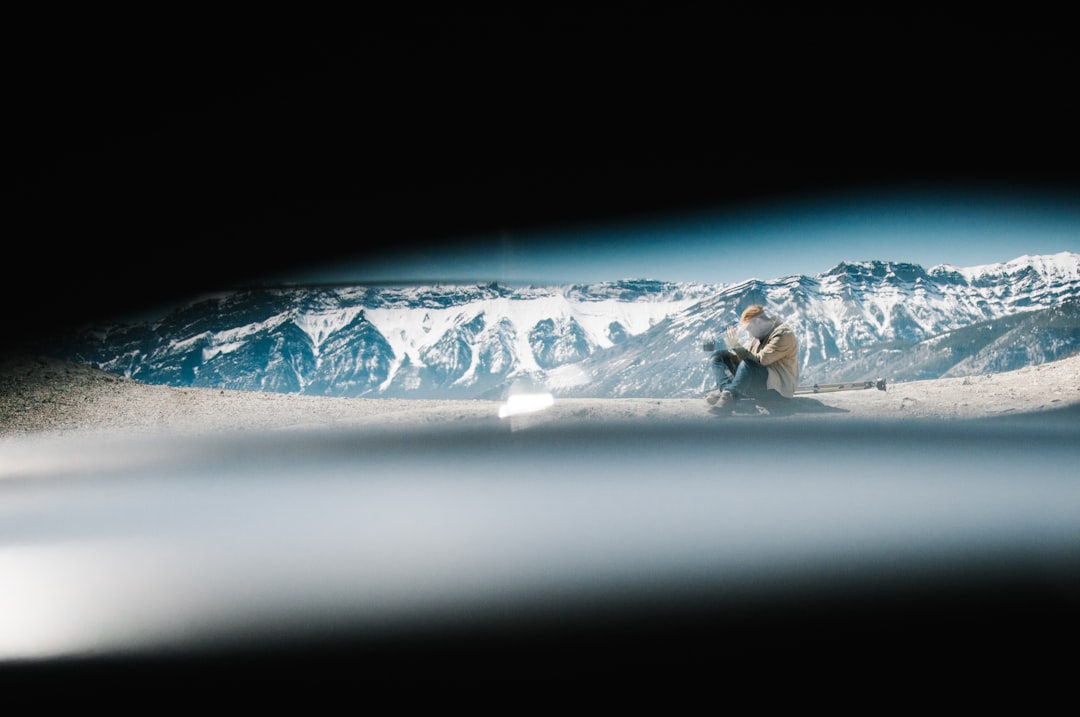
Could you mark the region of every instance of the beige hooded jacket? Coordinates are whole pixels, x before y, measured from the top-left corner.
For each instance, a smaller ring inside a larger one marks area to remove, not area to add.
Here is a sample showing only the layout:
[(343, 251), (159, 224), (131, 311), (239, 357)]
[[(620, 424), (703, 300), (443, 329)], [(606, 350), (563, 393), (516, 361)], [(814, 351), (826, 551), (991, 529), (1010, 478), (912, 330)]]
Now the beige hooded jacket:
[(752, 338), (746, 351), (751, 358), (768, 368), (767, 388), (775, 390), (787, 398), (793, 398), (799, 379), (797, 348), (797, 340), (792, 330), (778, 319), (766, 339)]

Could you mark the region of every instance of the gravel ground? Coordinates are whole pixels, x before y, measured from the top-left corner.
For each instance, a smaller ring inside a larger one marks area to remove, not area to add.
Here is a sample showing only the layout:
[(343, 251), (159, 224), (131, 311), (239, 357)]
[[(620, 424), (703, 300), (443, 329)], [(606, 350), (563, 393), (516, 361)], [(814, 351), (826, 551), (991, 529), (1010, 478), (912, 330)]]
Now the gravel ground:
[[(187, 434), (229, 431), (442, 424), (460, 421), (509, 420), (524, 424), (559, 420), (608, 421), (713, 419), (703, 399), (560, 399), (543, 412), (499, 420), (500, 401), (332, 398), (200, 388), (183, 388), (149, 385), (86, 366), (39, 356), (15, 356), (0, 361), (0, 438), (16, 436), (108, 433), (126, 435), (156, 433)], [(774, 412), (769, 418), (862, 419), (964, 419), (1051, 411), (1080, 405), (1080, 355), (1063, 360), (1006, 373), (900, 383), (869, 389), (798, 395), (783, 413)]]

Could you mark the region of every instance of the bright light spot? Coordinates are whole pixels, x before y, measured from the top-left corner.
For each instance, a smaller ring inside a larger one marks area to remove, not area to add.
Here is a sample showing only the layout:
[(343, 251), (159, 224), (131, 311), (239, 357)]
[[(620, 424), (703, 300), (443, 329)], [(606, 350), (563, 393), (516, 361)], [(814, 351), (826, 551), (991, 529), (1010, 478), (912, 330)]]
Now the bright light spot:
[(550, 391), (533, 378), (523, 377), (515, 380), (509, 390), (506, 403), (499, 408), (499, 418), (504, 418), (523, 414), (534, 413), (548, 408), (554, 404), (554, 398)]
[(554, 399), (551, 393), (544, 393), (511, 395), (499, 410), (500, 418), (540, 411), (553, 405)]

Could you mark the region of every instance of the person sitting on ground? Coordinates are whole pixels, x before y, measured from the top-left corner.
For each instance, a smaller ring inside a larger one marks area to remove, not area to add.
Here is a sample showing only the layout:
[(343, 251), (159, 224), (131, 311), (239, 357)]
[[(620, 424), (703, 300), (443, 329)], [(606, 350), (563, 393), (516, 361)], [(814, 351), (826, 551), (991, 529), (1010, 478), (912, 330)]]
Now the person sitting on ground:
[[(798, 382), (798, 346), (795, 334), (785, 323), (768, 315), (762, 305), (751, 305), (742, 312), (740, 326), (730, 326), (726, 333), (728, 348), (716, 350), (714, 345), (705, 344), (706, 350), (713, 350), (712, 367), (717, 378), (718, 388), (707, 395), (706, 400), (714, 412), (731, 411), (740, 399), (752, 399), (764, 403), (776, 399), (784, 400), (793, 398)], [(748, 347), (742, 347), (738, 340), (739, 329), (745, 329), (751, 337)]]

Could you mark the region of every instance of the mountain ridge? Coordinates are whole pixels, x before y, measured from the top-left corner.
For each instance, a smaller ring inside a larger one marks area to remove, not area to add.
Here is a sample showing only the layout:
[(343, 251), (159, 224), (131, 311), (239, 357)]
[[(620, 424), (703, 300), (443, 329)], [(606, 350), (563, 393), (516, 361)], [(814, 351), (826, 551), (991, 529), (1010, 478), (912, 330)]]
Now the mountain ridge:
[(203, 296), (149, 320), (96, 324), (48, 345), (47, 353), (150, 383), (331, 396), (441, 398), (499, 398), (522, 376), (540, 382), (558, 396), (690, 397), (709, 389), (711, 380), (700, 344), (720, 337), (747, 304), (760, 303), (791, 325), (799, 338), (801, 382), (816, 383), (884, 377), (899, 380), (1008, 369), (1065, 356), (1079, 349), (1080, 253), (1063, 252), (968, 268), (939, 265), (927, 270), (917, 264), (881, 260), (841, 262), (825, 273), (710, 285), (635, 278), (589, 284), (512, 287), (493, 282), (467, 285), (401, 286), (253, 286)]

